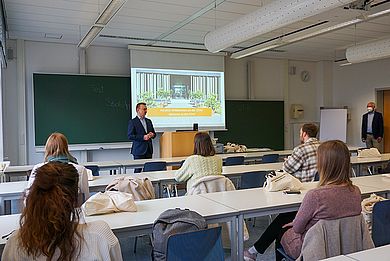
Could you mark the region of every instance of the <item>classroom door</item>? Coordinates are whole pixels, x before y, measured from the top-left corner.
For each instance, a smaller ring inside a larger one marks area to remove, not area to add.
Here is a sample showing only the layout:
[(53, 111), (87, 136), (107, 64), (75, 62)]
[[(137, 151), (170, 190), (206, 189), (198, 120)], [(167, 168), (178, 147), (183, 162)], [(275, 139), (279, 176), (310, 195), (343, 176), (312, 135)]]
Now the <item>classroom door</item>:
[(389, 153), (390, 151), (390, 90), (385, 90), (387, 91), (383, 91), (383, 108), (384, 126), (384, 153)]

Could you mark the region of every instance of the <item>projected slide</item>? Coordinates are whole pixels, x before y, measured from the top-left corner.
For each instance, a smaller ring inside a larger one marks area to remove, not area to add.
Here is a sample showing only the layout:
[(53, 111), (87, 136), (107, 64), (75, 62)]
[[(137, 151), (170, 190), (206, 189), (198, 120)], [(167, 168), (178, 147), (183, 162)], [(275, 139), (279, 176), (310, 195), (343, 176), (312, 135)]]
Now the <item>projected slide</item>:
[(138, 68), (132, 68), (131, 73), (133, 116), (137, 115), (134, 106), (139, 102), (145, 102), (148, 107), (148, 112), (147, 117), (151, 118), (156, 129), (185, 129), (192, 128), (193, 123), (197, 123), (201, 129), (225, 129), (224, 72), (206, 71), (173, 70)]

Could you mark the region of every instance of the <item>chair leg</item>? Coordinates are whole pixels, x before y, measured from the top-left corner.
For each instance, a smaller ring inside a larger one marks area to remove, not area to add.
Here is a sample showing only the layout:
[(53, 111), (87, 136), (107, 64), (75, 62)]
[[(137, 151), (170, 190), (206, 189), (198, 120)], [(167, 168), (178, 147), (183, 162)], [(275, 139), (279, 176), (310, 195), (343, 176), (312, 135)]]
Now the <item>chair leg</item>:
[(179, 197), (178, 196), (177, 184), (174, 185), (175, 197)]
[(368, 173), (371, 175), (373, 175), (373, 171), (371, 170), (373, 167), (374, 166), (370, 166), (366, 169), (368, 169)]
[(138, 236), (136, 236), (135, 239), (133, 248), (133, 252), (136, 253), (137, 244)]

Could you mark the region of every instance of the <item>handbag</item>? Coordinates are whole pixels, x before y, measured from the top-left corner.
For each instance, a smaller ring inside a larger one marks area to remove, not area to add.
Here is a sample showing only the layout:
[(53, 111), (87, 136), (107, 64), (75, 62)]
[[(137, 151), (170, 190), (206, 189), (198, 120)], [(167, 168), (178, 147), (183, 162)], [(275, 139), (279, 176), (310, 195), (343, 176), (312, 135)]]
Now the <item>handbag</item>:
[(154, 188), (151, 182), (148, 178), (140, 179), (141, 178), (123, 177), (117, 177), (106, 187), (106, 191), (117, 191), (124, 192), (132, 194), (135, 201), (144, 200), (155, 199), (155, 193)]
[(300, 180), (288, 173), (283, 171), (273, 171), (266, 175), (266, 180), (264, 184), (265, 189), (270, 192), (286, 190), (286, 189), (293, 190), (298, 190), (302, 188), (302, 184)]
[(132, 194), (128, 193), (121, 192), (115, 191), (106, 191), (97, 193), (89, 198), (82, 206), (83, 211), (87, 216), (103, 214), (118, 212), (136, 212), (137, 210)]
[(358, 150), (358, 158), (374, 158), (381, 157), (381, 155), (378, 149), (376, 148), (370, 148), (368, 149), (364, 149)]

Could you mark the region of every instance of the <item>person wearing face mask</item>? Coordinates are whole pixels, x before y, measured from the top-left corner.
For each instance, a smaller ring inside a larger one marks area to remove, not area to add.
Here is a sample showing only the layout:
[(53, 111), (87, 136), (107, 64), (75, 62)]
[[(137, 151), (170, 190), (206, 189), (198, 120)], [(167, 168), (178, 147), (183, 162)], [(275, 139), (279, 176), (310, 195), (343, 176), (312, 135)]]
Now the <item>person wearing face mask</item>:
[(374, 147), (381, 151), (381, 147), (380, 144), (382, 140), (384, 131), (382, 114), (376, 111), (374, 102), (368, 102), (367, 107), (367, 113), (364, 114), (362, 118), (362, 131), (361, 133), (362, 141), (366, 143), (366, 148), (370, 148)]
[[(318, 132), (318, 128), (315, 124), (307, 123), (302, 126), (300, 130), (300, 139), (301, 143), (299, 146), (295, 147), (292, 153), (286, 160), (283, 165), (283, 170), (294, 176), (303, 182), (308, 182), (313, 181), (317, 172), (317, 150), (320, 145), (320, 143), (316, 137)], [(259, 239), (255, 242), (253, 246), (244, 251), (244, 261), (255, 261), (258, 254), (263, 254), (266, 250), (278, 237), (283, 226), (293, 221), (297, 212), (293, 212), (281, 213), (276, 217), (266, 229)]]

